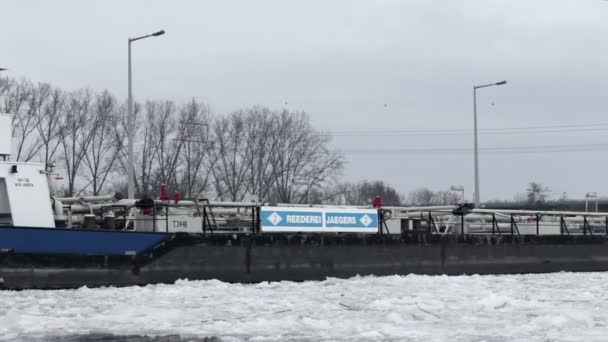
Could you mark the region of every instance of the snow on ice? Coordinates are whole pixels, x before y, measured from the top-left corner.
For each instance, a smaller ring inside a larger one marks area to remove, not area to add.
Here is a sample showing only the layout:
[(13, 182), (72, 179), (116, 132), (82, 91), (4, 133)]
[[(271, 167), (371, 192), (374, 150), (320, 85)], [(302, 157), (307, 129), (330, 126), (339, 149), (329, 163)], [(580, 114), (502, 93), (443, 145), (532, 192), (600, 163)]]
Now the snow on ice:
[(558, 273), (538, 275), (471, 276), (422, 276), (358, 277), (346, 280), (330, 278), (324, 281), (295, 283), (289, 282), (251, 284), (230, 284), (217, 281), (179, 281), (175, 284), (138, 287), (43, 291), (39, 290), (17, 291), (0, 291), (0, 340), (42, 339), (91, 334), (163, 336), (178, 335), (188, 338), (215, 336), (224, 341), (319, 341), (488, 341), (606, 341), (608, 337), (608, 273)]

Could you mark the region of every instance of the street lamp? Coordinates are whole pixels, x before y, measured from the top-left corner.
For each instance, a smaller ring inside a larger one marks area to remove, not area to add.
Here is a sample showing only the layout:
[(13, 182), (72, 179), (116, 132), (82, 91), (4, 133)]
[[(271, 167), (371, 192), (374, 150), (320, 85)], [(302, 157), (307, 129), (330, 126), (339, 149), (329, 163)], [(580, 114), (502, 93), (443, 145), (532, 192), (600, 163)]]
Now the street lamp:
[(486, 87), (503, 85), (507, 83), (507, 81), (501, 81), (499, 82), (477, 86), (473, 86), (474, 108), (474, 161), (475, 185), (474, 200), (475, 208), (479, 208), (480, 206), (479, 174), (478, 149), (477, 117), (476, 93), (477, 89)]
[(165, 34), (164, 29), (150, 34), (133, 38), (128, 38), (128, 124), (127, 122), (128, 130), (128, 198), (132, 200), (135, 196), (134, 192), (134, 149), (133, 145), (134, 125), (133, 99), (132, 94), (132, 77), (131, 54), (131, 44), (132, 42), (150, 37), (156, 37)]

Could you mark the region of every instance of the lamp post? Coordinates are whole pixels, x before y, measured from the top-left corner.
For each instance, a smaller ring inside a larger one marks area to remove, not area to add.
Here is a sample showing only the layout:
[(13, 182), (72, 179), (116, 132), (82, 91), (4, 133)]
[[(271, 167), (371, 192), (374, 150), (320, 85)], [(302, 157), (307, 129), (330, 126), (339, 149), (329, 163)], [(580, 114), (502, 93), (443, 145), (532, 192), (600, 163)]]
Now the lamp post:
[(475, 208), (479, 208), (480, 204), (479, 176), (478, 148), (477, 118), (476, 93), (477, 89), (493, 86), (497, 86), (506, 84), (506, 81), (501, 81), (499, 82), (477, 86), (473, 86), (474, 110), (474, 170), (475, 178), (474, 182), (475, 186), (474, 199)]
[(131, 48), (131, 44), (132, 42), (150, 37), (156, 37), (165, 34), (164, 29), (150, 34), (133, 38), (128, 38), (128, 124), (127, 122), (128, 130), (128, 198), (132, 200), (135, 196), (134, 191), (135, 186), (134, 183), (134, 149), (133, 145), (134, 125), (133, 99), (132, 94), (132, 83)]

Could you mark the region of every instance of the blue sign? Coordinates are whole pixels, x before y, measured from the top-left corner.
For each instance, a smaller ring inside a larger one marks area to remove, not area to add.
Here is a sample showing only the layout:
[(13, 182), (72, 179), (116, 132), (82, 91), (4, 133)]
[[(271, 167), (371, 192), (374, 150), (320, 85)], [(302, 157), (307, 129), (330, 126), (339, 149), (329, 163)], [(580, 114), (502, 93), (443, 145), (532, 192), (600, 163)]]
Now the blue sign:
[(349, 213), (341, 212), (337, 213), (333, 212), (325, 212), (326, 223), (326, 227), (348, 227), (353, 228), (362, 227), (378, 227), (378, 216), (377, 212), (371, 214), (367, 213)]
[(273, 226), (296, 227), (323, 227), (323, 215), (321, 211), (316, 212), (296, 211), (282, 211), (278, 210), (266, 211), (262, 210), (261, 214), (262, 220), (262, 226)]
[(304, 208), (282, 207), (261, 207), (261, 230), (264, 232), (347, 232), (374, 233), (378, 232), (378, 212), (374, 209), (353, 209), (331, 208)]

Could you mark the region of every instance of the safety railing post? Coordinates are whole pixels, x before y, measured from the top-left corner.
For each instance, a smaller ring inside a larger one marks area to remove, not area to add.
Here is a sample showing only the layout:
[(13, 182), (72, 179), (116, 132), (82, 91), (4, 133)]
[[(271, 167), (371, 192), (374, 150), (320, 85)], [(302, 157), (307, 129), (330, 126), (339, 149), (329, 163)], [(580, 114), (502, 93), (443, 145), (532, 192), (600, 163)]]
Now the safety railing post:
[(203, 233), (206, 234), (207, 230), (207, 206), (205, 205), (203, 205), (203, 215), (202, 222), (203, 220), (202, 226), (203, 224), (202, 230), (203, 228)]
[(566, 221), (564, 219), (563, 215), (560, 216), (561, 220), (560, 231), (561, 235), (564, 235), (564, 230), (569, 236), (570, 234), (570, 233), (568, 229)]
[(439, 236), (439, 231), (436, 226), (433, 219), (431, 211), (429, 211), (429, 215), (428, 218), (429, 222), (429, 226), (428, 230), (429, 234), (431, 234), (433, 229), (435, 230), (435, 234), (436, 232)]
[(252, 217), (251, 226), (252, 233), (254, 234), (258, 233), (256, 231), (256, 211), (254, 206), (252, 206), (251, 208), (252, 214), (251, 212)]
[(383, 213), (381, 209), (378, 209), (378, 229), (377, 234), (381, 236), (383, 233), (383, 229), (384, 217)]
[(261, 210), (260, 206), (256, 206), (256, 227), (257, 231), (261, 231)]
[(155, 232), (157, 231), (156, 222), (156, 209), (154, 204), (152, 208), (153, 218), (153, 231)]
[(492, 235), (495, 235), (495, 213), (492, 213)]
[(583, 235), (586, 236), (587, 234), (587, 225), (588, 227), (587, 219), (586, 215), (583, 215), (584, 220), (583, 225)]
[[(461, 214), (461, 237), (464, 242), (465, 233), (464, 235), (464, 214)], [(607, 223), (608, 221), (608, 216), (607, 218)]]
[(164, 220), (165, 220), (166, 231), (168, 232), (169, 228), (169, 213), (168, 208), (167, 206), (163, 204), (164, 216), (165, 216)]
[(583, 215), (583, 235), (586, 236), (587, 234), (587, 219), (586, 215)]
[(512, 233), (511, 231), (512, 236), (514, 232), (516, 232), (519, 238), (520, 236), (521, 238), (521, 234), (518, 227), (517, 222), (516, 222), (513, 214), (511, 214), (511, 227)]
[(540, 226), (540, 218), (539, 214), (536, 214), (536, 236), (539, 236), (540, 234), (540, 228), (539, 230)]

